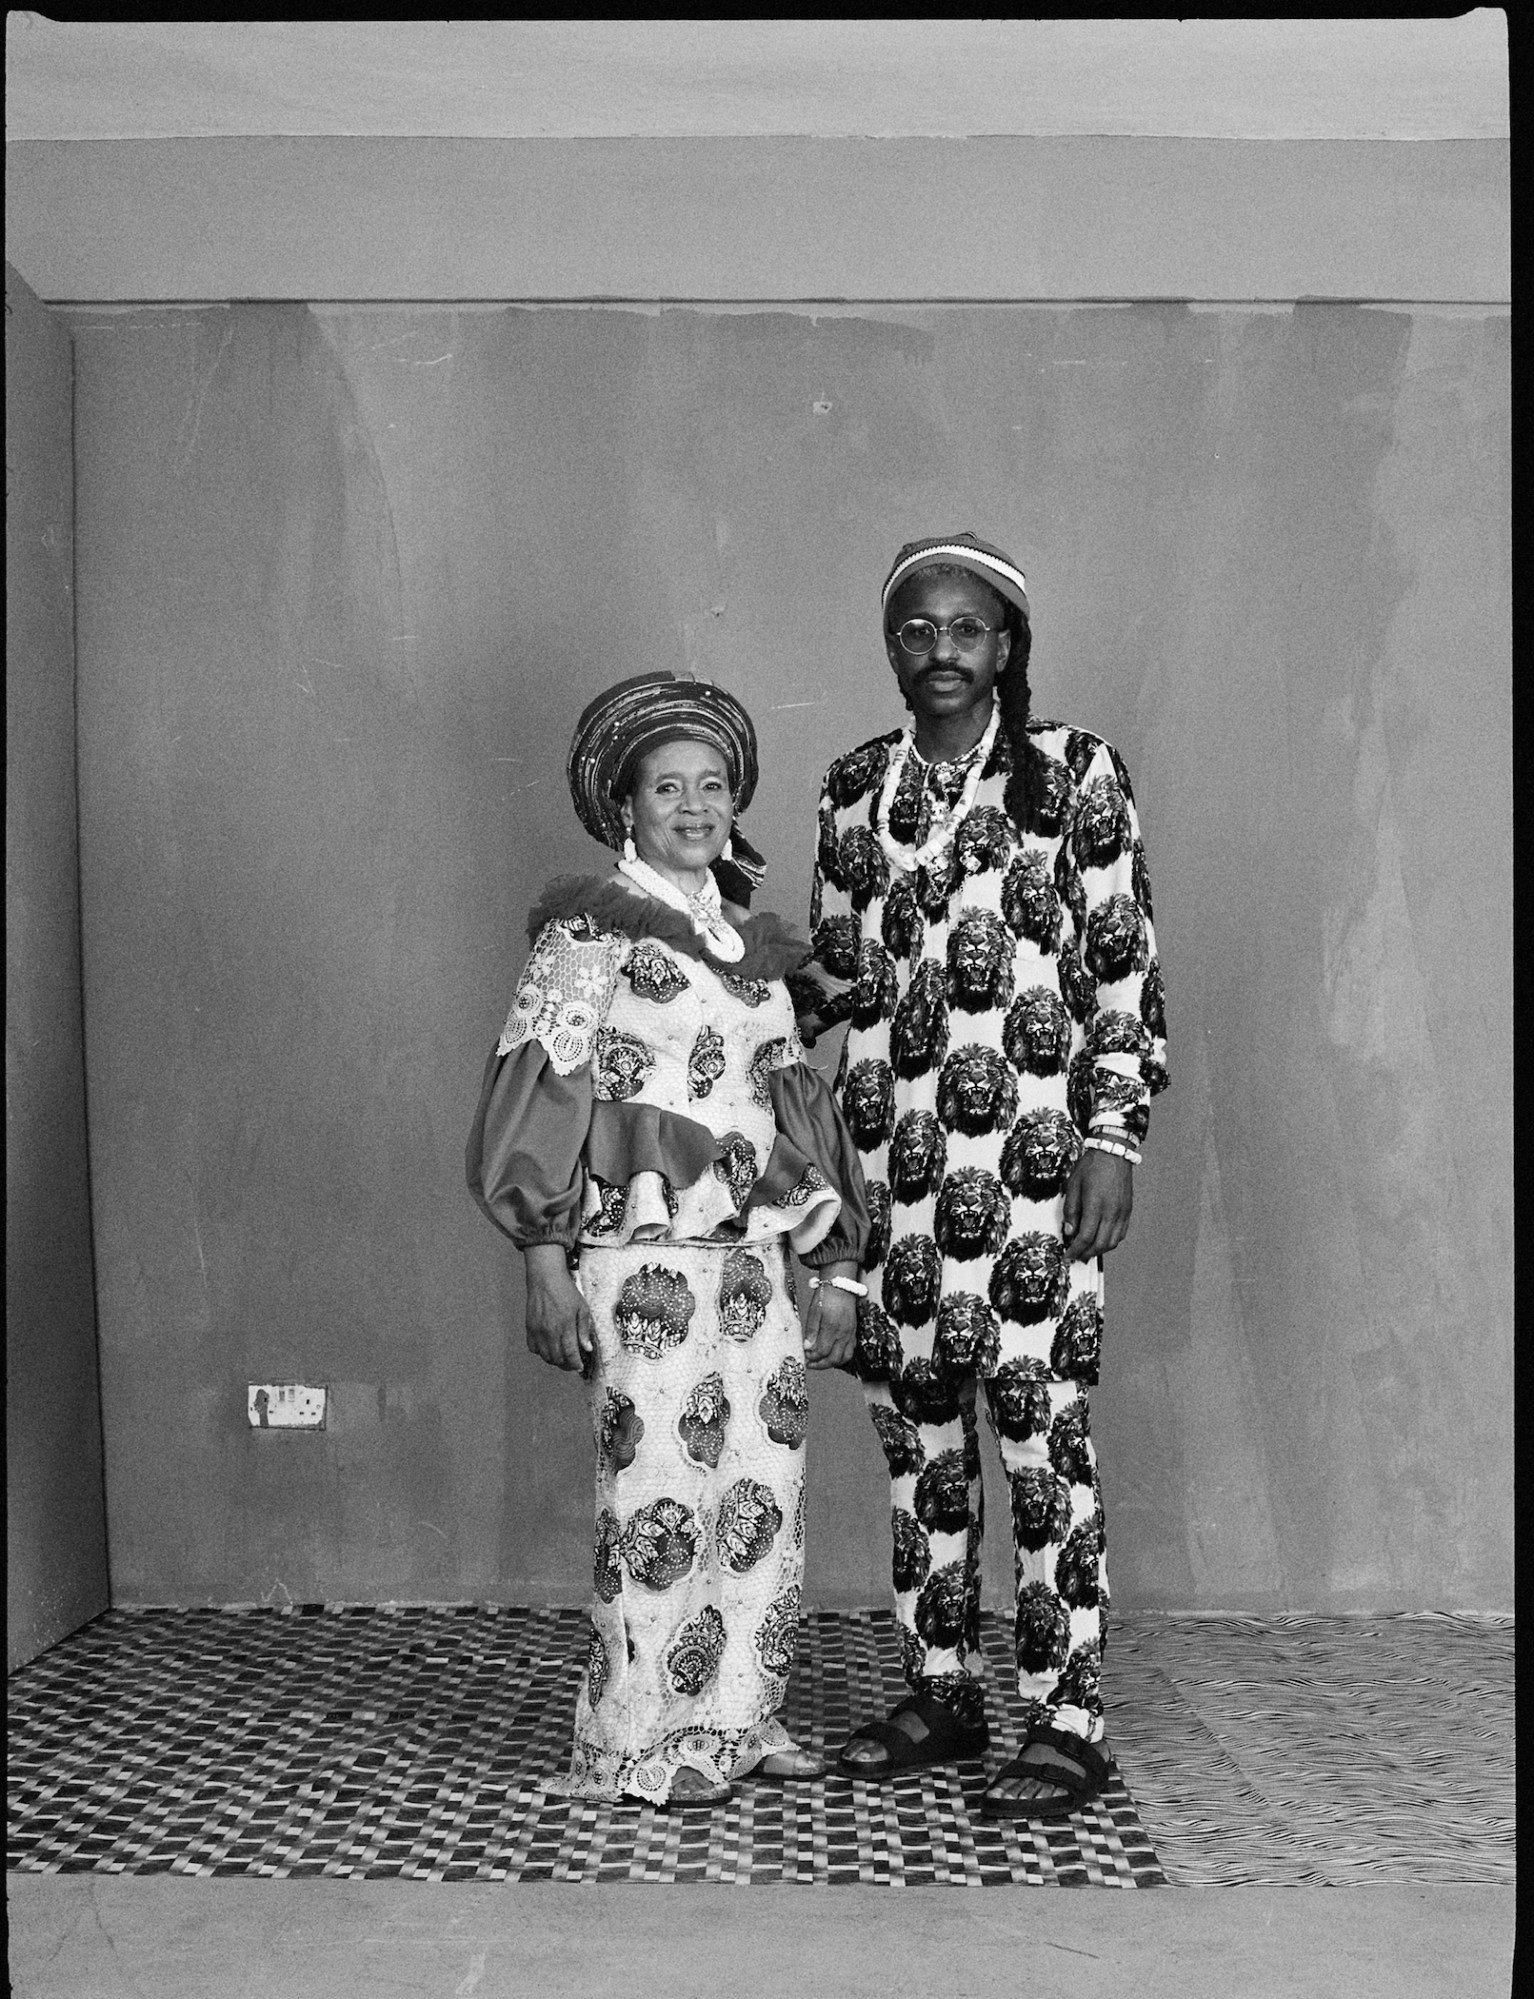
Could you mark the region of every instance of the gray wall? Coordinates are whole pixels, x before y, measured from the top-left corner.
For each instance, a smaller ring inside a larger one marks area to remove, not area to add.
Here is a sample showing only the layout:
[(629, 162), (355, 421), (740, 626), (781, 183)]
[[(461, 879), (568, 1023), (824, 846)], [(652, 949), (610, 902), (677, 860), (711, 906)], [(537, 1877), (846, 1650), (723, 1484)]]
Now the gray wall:
[[(803, 917), (817, 779), (829, 754), (898, 718), (877, 633), (877, 584), (899, 540), (969, 526), (1018, 555), (1036, 594), (1036, 706), (1105, 733), (1129, 759), (1148, 832), (1170, 1001), (1174, 1087), (1155, 1118), (1132, 1240), (1110, 1265), (1107, 1375), (1096, 1404), (1120, 1605), (1505, 1609), (1510, 1602), (1510, 902), (1506, 315), (1498, 307), (967, 307), (723, 310), (328, 308), (270, 304), (77, 313), (82, 858), (108, 1480), (115, 1589), (121, 1602), (485, 1597), (580, 1601), (589, 1575), (589, 1443), (578, 1389), (522, 1349), (518, 1259), (469, 1205), (460, 1156), (480, 1071), (520, 965), (523, 911), (547, 873), (601, 859), (576, 830), (559, 771), (574, 713), (599, 685), (651, 665), (689, 665), (735, 686), (759, 720), (766, 774), (752, 829), (774, 862), (766, 903)], [(879, 1460), (851, 1382), (819, 1384), (811, 1472), (809, 1594), (821, 1603), (882, 1601), (887, 1526)], [(333, 1428), (321, 1437), (250, 1432), (244, 1383), (286, 1377), (335, 1383)]]
[(107, 1606), (108, 1587), (90, 1228), (80, 988), (80, 909), (77, 868), (70, 344), (58, 323), (8, 266), (6, 274), (7, 563), (6, 1022), (6, 1386), (8, 1593), (8, 1669), (25, 1662)]

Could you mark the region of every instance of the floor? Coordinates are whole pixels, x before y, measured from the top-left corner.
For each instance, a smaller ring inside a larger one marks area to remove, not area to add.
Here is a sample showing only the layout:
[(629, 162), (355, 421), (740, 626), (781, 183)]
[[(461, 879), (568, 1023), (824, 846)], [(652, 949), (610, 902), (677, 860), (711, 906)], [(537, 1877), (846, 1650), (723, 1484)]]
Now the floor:
[[(1448, 1617), (1116, 1619), (1104, 1685), (1123, 1796), (1067, 1828), (989, 1848), (968, 1840), (975, 1773), (897, 1803), (841, 1781), (692, 1833), (692, 1875), (680, 1834), (646, 1809), (586, 1808), (579, 1836), (559, 1830), (527, 1768), (556, 1758), (578, 1621), (561, 1612), (389, 1613), (204, 1613), (191, 1651), (185, 1613), (110, 1613), (11, 1681), (11, 1989), (24, 1999), (255, 1999), (362, 1994), (714, 1995), (1132, 1993), (1139, 1999), (1239, 1994), (1480, 1998), (1509, 1991), (1513, 1947), (1512, 1624)], [(868, 1618), (809, 1619), (792, 1695), (804, 1733), (834, 1732), (844, 1705), (882, 1697), (892, 1658), (886, 1623)], [(499, 1770), (471, 1722), (507, 1684), (505, 1648), (531, 1663), (523, 1736), (495, 1738), (520, 1767)], [(513, 1817), (540, 1872), (498, 1879)], [(1006, 1634), (987, 1625), (993, 1689)]]

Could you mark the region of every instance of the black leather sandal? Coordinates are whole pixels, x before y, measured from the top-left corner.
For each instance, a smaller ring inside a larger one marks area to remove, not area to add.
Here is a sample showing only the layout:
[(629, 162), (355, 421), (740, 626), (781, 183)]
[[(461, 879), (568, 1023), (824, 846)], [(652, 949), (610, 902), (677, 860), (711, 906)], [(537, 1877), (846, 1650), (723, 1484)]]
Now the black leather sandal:
[[(1100, 1749), (1080, 1736), (1050, 1725), (1035, 1729), (1016, 1756), (1001, 1768), (981, 1799), (981, 1814), (986, 1819), (1046, 1822), (1067, 1819), (1100, 1794), (1111, 1778), (1111, 1764)], [(996, 1794), (995, 1785), (1005, 1780), (1028, 1779), (1067, 1792), (1064, 1798), (1011, 1797)], [(1025, 1754), (1045, 1750), (1024, 1762)]]
[[(836, 1761), (840, 1773), (868, 1782), (881, 1782), (906, 1771), (980, 1759), (989, 1744), (989, 1731), (983, 1720), (977, 1728), (966, 1728), (948, 1707), (930, 1697), (913, 1695), (896, 1705), (889, 1719), (860, 1726), (844, 1743)], [(884, 1750), (884, 1760), (872, 1763), (849, 1760), (847, 1752), (854, 1744), (869, 1742)], [(929, 1732), (917, 1741), (897, 1725), (899, 1715), (915, 1712)]]

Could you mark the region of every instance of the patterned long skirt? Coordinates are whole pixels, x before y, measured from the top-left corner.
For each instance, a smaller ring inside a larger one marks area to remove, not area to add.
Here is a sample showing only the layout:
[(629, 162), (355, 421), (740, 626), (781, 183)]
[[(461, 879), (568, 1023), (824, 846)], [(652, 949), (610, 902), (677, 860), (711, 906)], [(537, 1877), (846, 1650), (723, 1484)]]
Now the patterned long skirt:
[(676, 1771), (685, 1765), (718, 1782), (743, 1774), (789, 1740), (778, 1719), (797, 1640), (803, 1563), (806, 1376), (791, 1265), (780, 1240), (742, 1248), (655, 1241), (583, 1250), (579, 1278), (596, 1326), (597, 1352), (588, 1380), (597, 1456), (594, 1585), (588, 1664), (578, 1696), (571, 1772), (550, 1787), (572, 1796), (667, 1798)]

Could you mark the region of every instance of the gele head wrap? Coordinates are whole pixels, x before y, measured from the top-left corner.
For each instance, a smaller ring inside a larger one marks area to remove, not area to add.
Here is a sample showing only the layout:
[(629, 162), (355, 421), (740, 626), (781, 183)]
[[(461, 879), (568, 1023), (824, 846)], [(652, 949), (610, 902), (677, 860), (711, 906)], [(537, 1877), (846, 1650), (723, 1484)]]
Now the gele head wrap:
[[(641, 759), (652, 749), (679, 738), (700, 741), (717, 749), (724, 758), (737, 814), (743, 813), (754, 794), (759, 774), (757, 740), (751, 719), (739, 701), (723, 687), (661, 671), (632, 678), (608, 688), (588, 705), (577, 724), (567, 760), (567, 776), (576, 812), (584, 828), (603, 844), (620, 851), (626, 834), (620, 810)], [(731, 834), (732, 860), (714, 863), (721, 891), (742, 905), (765, 874), (765, 863), (741, 831), (737, 820)]]
[(882, 588), (881, 608), (886, 609), (895, 590), (911, 573), (933, 564), (949, 564), (966, 569), (989, 584), (1029, 620), (1030, 612), (1024, 575), (1018, 565), (998, 549), (967, 531), (908, 543), (900, 550)]

